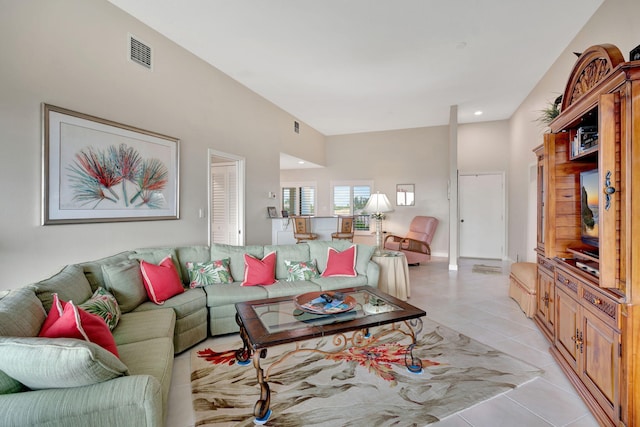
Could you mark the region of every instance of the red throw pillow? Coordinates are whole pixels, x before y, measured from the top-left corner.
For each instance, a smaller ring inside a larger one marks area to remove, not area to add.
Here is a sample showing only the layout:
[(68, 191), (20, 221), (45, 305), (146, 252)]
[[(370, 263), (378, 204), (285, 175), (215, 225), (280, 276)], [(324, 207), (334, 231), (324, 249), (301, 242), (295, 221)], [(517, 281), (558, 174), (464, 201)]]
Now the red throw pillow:
[(39, 336), (43, 337), (47, 330), (54, 324), (62, 317), (64, 312), (64, 308), (66, 307), (67, 303), (59, 300), (57, 293), (52, 294), (53, 302), (49, 313), (42, 326), (40, 331)]
[(157, 265), (141, 260), (140, 265), (144, 284), (149, 298), (156, 304), (161, 305), (168, 299), (185, 291), (171, 256), (167, 256)]
[(357, 273), (355, 269), (356, 261), (356, 245), (353, 245), (345, 250), (340, 252), (333, 248), (328, 248), (328, 256), (326, 269), (322, 272), (321, 277), (343, 276), (344, 277), (356, 277)]
[[(89, 313), (75, 306), (72, 301), (66, 302), (60, 301), (57, 308), (55, 304), (57, 299), (57, 294), (54, 300), (54, 305), (51, 310), (39, 335), (40, 337), (53, 338), (71, 338), (83, 340), (94, 343), (113, 353), (117, 357), (119, 357), (116, 344), (112, 334), (105, 322), (101, 317)], [(62, 313), (57, 309), (61, 306), (64, 307)]]
[(275, 250), (265, 256), (262, 260), (257, 259), (247, 254), (244, 254), (245, 268), (245, 273), (244, 280), (240, 286), (269, 285), (276, 282), (275, 277), (276, 254)]

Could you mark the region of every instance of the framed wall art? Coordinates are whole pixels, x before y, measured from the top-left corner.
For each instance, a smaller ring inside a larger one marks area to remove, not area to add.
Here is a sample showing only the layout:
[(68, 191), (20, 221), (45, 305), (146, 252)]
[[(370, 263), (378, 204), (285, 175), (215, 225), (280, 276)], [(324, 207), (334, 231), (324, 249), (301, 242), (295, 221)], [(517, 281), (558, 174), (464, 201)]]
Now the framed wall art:
[(43, 198), (42, 221), (43, 225), (77, 223), (179, 219), (179, 143), (178, 139), (43, 103), (43, 177), (42, 188)]
[(276, 218), (278, 217), (277, 210), (275, 206), (269, 206), (268, 208), (267, 206), (267, 211), (269, 218)]
[(397, 184), (396, 189), (396, 206), (415, 206), (415, 188), (414, 184)]

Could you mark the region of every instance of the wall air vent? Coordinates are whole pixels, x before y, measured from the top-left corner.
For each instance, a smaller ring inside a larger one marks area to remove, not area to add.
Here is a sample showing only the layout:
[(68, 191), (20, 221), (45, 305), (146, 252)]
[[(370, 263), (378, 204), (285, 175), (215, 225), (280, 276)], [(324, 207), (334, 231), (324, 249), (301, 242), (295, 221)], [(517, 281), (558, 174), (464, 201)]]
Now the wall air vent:
[(152, 70), (152, 48), (134, 36), (130, 34), (129, 37), (129, 59), (134, 62), (141, 65), (150, 70)]

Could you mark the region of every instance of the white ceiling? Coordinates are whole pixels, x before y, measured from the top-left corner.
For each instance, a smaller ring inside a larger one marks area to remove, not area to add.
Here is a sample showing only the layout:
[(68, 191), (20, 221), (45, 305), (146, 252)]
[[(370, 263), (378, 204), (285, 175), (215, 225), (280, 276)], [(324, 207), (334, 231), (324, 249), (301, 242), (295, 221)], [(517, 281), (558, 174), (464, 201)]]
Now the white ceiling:
[[(441, 125), (448, 124), (450, 106), (457, 105), (459, 123), (508, 119), (554, 61), (604, 0), (212, 0), (108, 0), (114, 4), (325, 135), (331, 135)], [(473, 114), (478, 109), (484, 112), (480, 117)]]

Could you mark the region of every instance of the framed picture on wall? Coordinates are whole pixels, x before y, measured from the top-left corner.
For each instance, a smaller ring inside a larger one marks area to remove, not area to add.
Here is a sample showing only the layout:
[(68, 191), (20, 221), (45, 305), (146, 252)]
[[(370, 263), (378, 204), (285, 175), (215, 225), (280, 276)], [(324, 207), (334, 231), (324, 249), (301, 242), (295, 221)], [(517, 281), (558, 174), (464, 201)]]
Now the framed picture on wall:
[(179, 219), (179, 143), (178, 139), (43, 103), (43, 148), (42, 225), (60, 224)]
[(267, 207), (267, 210), (269, 218), (277, 218), (278, 216), (277, 210), (275, 206), (269, 206), (271, 207)]
[(415, 188), (414, 184), (397, 184), (396, 189), (396, 206), (415, 206)]

